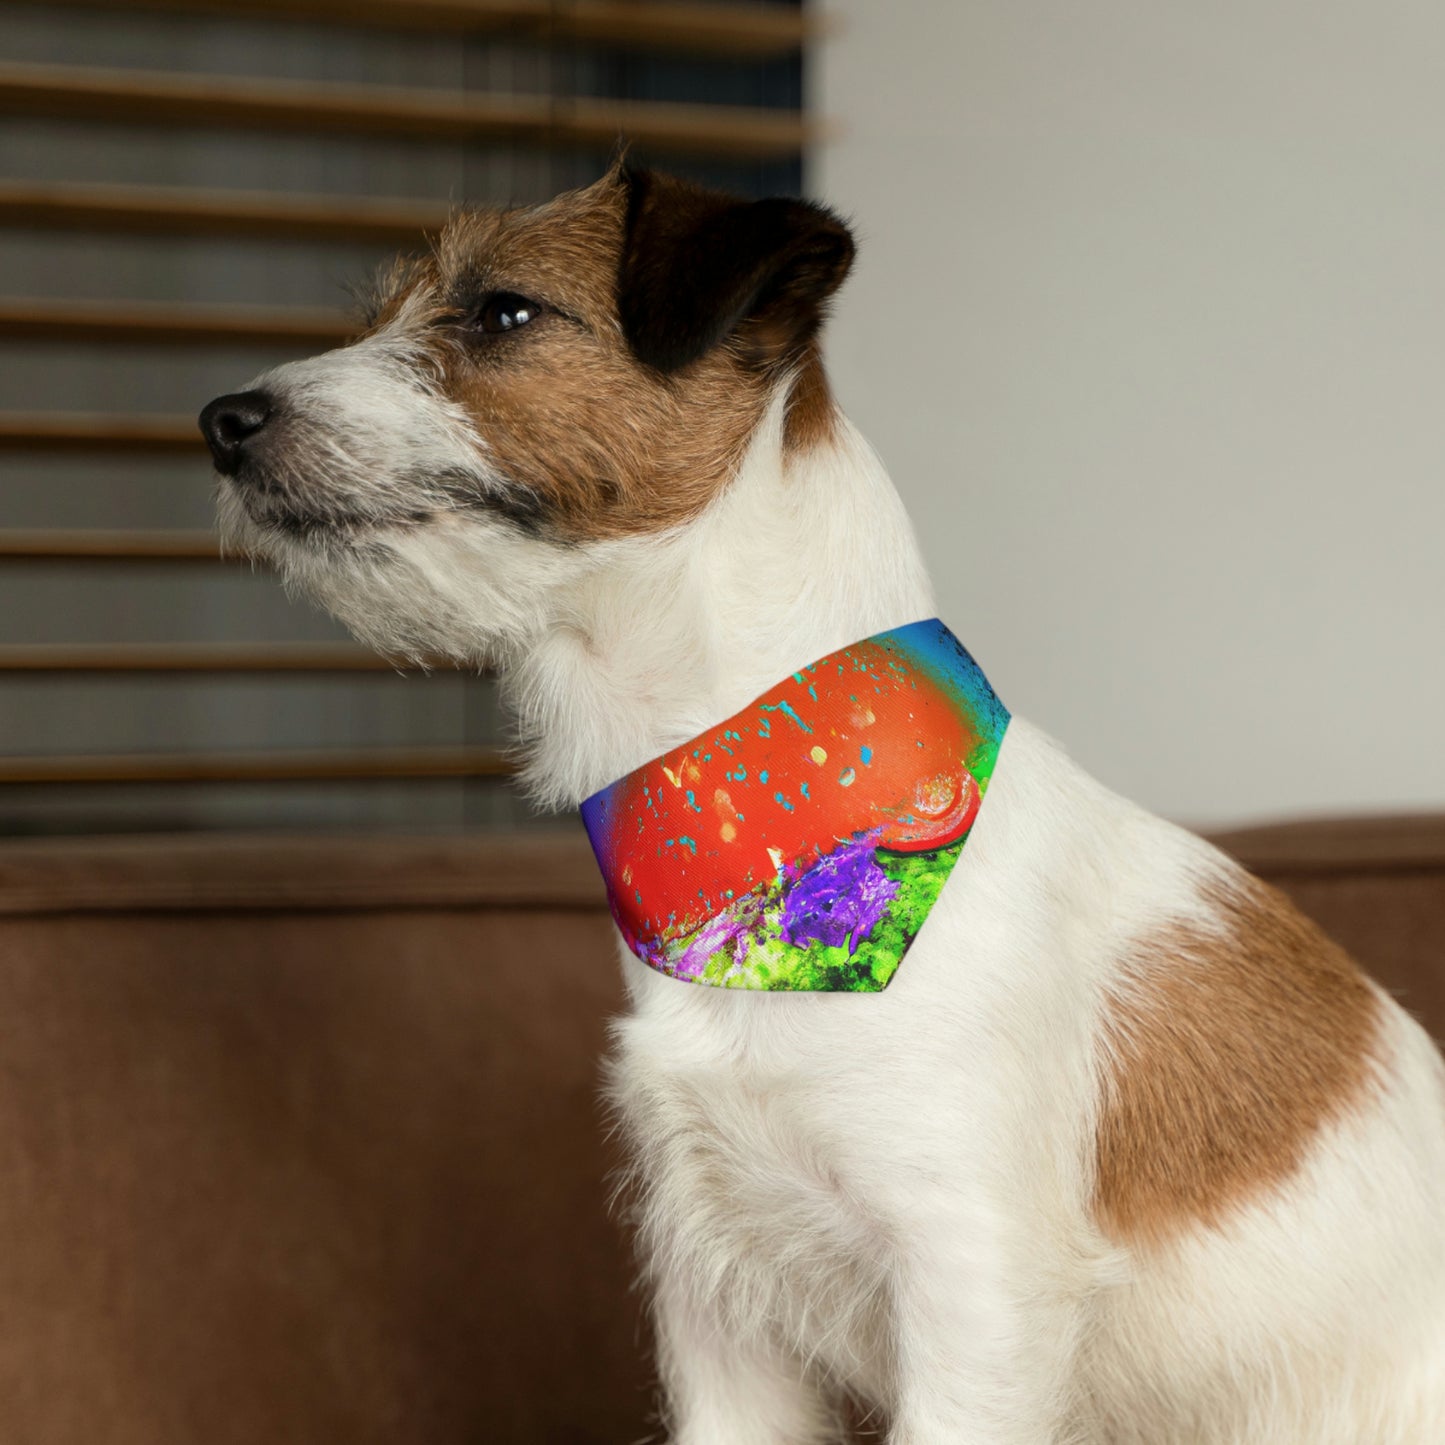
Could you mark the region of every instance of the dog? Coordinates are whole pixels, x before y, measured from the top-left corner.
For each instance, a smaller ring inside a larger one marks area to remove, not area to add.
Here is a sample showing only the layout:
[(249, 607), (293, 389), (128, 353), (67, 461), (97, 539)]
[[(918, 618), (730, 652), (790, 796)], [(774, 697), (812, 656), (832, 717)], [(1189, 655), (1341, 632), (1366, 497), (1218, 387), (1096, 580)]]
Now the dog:
[[(969, 842), (895, 980), (871, 998), (689, 986), (622, 952), (631, 1009), (616, 1025), (610, 1088), (635, 1160), (641, 1248), (654, 1311), (666, 1423), (676, 1445), (798, 1445), (839, 1439), (841, 1412), (863, 1402), (897, 1445), (1420, 1445), (1445, 1439), (1445, 1069), (1425, 1032), (1290, 905), (1203, 841), (1107, 792), (1034, 727), (1013, 718)], [(792, 199), (743, 201), (620, 162), (597, 184), (533, 208), (458, 212), (430, 253), (387, 274), (360, 340), (319, 357), (278, 367), (202, 412), (228, 545), (261, 557), (386, 654), (495, 666), (518, 726), (526, 783), (544, 804), (572, 807), (833, 651), (934, 613), (930, 585), (909, 522), (880, 461), (833, 403), (819, 353), (820, 326), (855, 254), (848, 226), (826, 208)]]

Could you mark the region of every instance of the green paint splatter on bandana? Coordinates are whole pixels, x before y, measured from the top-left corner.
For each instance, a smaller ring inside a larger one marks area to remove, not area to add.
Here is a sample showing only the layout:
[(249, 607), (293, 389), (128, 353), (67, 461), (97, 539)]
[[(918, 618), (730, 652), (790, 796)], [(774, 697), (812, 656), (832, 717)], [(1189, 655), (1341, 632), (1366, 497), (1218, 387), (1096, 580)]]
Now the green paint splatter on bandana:
[[(898, 887), (885, 913), (874, 925), (868, 938), (858, 943), (850, 955), (847, 945), (830, 945), (814, 939), (801, 946), (788, 941), (781, 928), (788, 888), (781, 880), (761, 899), (753, 897), (747, 916), (737, 918), (737, 925), (692, 975), (697, 981), (722, 987), (760, 990), (878, 992), (887, 986), (939, 896), (965, 844), (962, 840), (935, 852), (906, 854), (877, 849), (874, 853), (878, 866)], [(684, 946), (674, 950), (678, 959), (688, 949)]]

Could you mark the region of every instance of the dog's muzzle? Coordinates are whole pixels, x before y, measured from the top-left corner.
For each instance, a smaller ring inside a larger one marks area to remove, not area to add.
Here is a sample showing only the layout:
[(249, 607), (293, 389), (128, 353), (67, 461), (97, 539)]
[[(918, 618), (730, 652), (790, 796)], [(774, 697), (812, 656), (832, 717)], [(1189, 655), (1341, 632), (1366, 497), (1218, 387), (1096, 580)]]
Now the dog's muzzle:
[(212, 455), (217, 471), (226, 476), (234, 476), (243, 465), (249, 448), (254, 448), (257, 438), (273, 415), (274, 403), (270, 395), (260, 390), (223, 395), (210, 402), (200, 413), (199, 426)]

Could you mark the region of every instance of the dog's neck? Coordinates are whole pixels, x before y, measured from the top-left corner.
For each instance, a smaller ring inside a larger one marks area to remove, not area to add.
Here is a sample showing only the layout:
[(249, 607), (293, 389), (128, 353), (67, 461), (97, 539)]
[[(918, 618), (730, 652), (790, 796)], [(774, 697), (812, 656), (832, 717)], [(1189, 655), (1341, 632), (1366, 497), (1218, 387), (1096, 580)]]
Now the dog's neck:
[(886, 629), (933, 615), (932, 593), (907, 516), (876, 454), (841, 415), (829, 439), (799, 453), (784, 446), (781, 396), (758, 429), (735, 479), (702, 516), (672, 535), (598, 545), (594, 565), (555, 596), (546, 627), (505, 672), (505, 686), (524, 740), (526, 781), (541, 802), (571, 807), (601, 787), (739, 709), (774, 682), (839, 647)]

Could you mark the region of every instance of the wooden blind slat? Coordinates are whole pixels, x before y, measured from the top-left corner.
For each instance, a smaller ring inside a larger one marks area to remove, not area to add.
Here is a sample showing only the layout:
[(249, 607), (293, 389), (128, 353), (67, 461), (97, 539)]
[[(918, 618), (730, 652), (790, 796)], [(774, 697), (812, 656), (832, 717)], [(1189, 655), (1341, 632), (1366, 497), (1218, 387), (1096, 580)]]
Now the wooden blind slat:
[(624, 136), (656, 152), (752, 160), (796, 157), (820, 133), (799, 112), (656, 102), (626, 102), (584, 97), (498, 96), (427, 89), (251, 79), (105, 68), (8, 63), (0, 66), (0, 113), (147, 124), (320, 133), (385, 134), (414, 139), (460, 143), (495, 142), (609, 150)]
[(357, 332), (357, 325), (346, 313), (316, 308), (265, 309), (247, 306), (198, 306), (177, 303), (11, 298), (0, 298), (0, 338), (76, 342), (225, 345), (311, 348), (335, 346)]
[(12, 181), (0, 181), (0, 224), (83, 231), (232, 237), (241, 235), (272, 240), (331, 240), (395, 246), (417, 245), (425, 234), (441, 230), (450, 214), (447, 206), (360, 198), (321, 199), (262, 192)]
[(822, 28), (792, 7), (646, 0), (54, 0), (82, 8), (147, 9), (340, 24), (359, 27), (481, 35), (677, 51), (708, 55), (762, 58), (794, 53)]
[(177, 674), (364, 673), (398, 672), (407, 668), (360, 647), (329, 643), (149, 644), (0, 644), (0, 673), (46, 675), (137, 673)]
[(508, 776), (516, 770), (502, 751), (483, 747), (435, 747), (423, 748), (196, 753), (96, 754), (0, 757), (0, 784), (74, 784), (352, 781), (391, 779), (452, 779)]
[(20, 530), (0, 530), (0, 561), (87, 561), (218, 562), (222, 559), (217, 538), (208, 531)]
[[(719, 4), (640, 4), (630, 0), (559, 0), (554, 28), (560, 37), (581, 42), (757, 58), (792, 54), (825, 33), (825, 27), (796, 8), (777, 6), (735, 6)], [(532, 9), (552, 8), (546, 0), (537, 0)]]
[(75, 413), (0, 413), (0, 450), (30, 450), (46, 452), (165, 453), (201, 454), (205, 448), (195, 417), (182, 416)]

